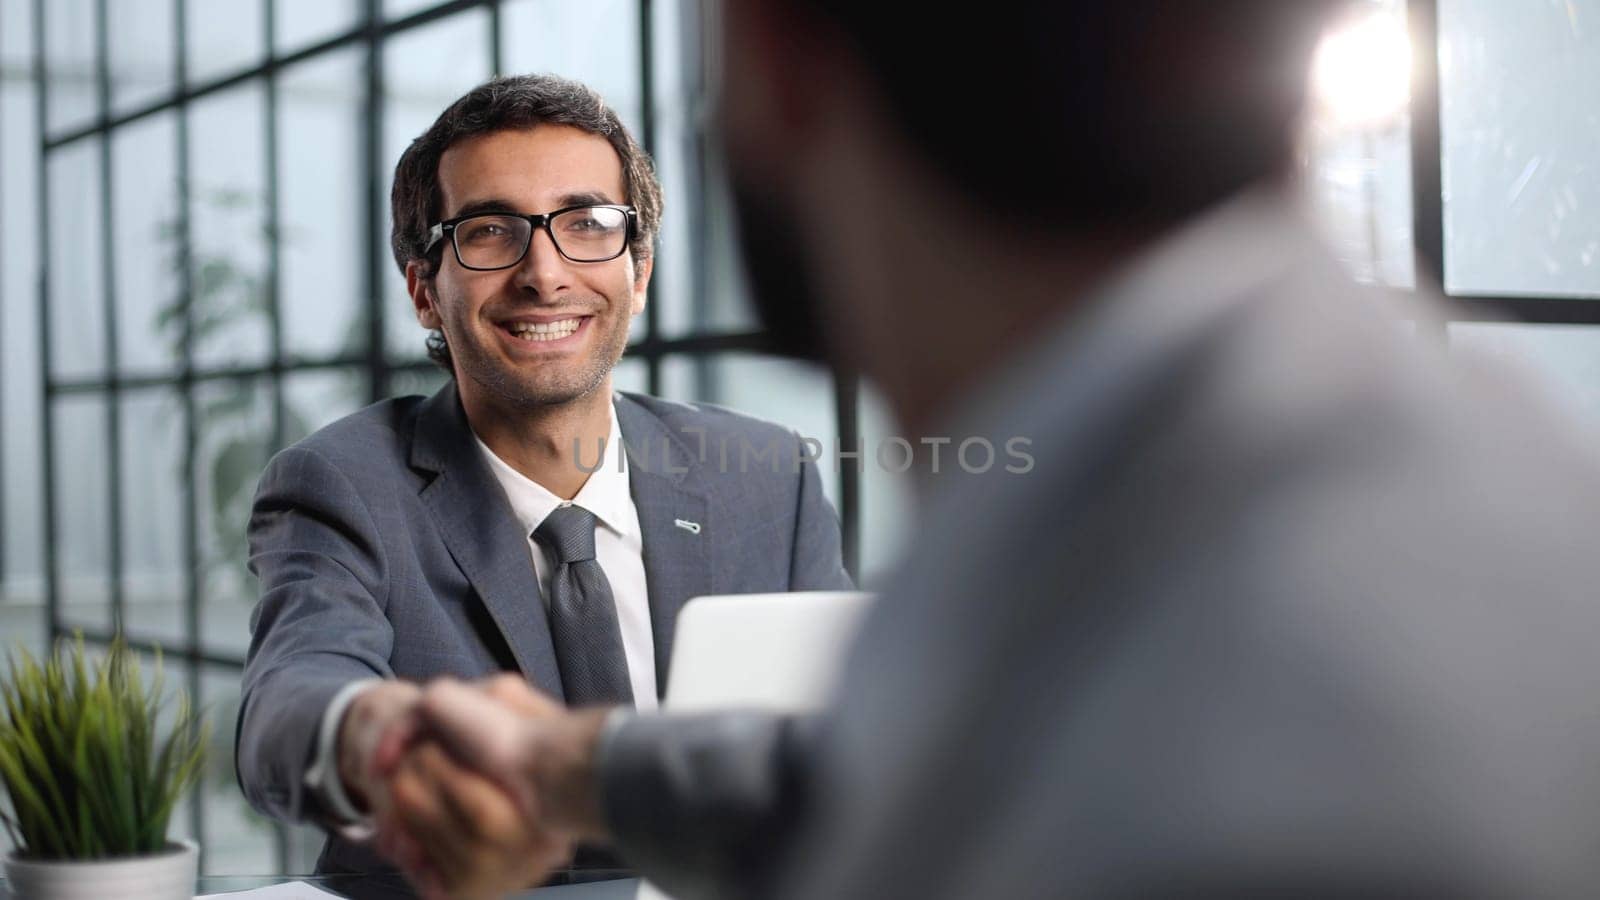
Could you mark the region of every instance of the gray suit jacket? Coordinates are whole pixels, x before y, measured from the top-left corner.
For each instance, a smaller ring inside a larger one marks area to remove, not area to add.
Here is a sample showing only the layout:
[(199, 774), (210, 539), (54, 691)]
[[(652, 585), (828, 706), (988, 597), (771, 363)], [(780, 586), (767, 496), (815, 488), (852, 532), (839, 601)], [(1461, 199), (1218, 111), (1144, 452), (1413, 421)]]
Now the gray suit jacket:
[[(617, 730), (602, 750), (608, 814), (626, 859), (683, 897), (829, 898), (1456, 897), (1594, 897), (1600, 874), (1600, 455), (1513, 373), (1448, 359), (1433, 343), (1428, 302), (1354, 287), (1282, 203), (1242, 199), (1152, 251), (962, 406), (949, 433), (1031, 438), (1032, 471), (930, 476), (913, 554), (865, 624), (833, 705), (811, 728), (759, 718), (639, 719)], [(1409, 337), (1394, 316), (1422, 321)]]
[[(422, 679), (443, 675), (472, 678), (504, 670), (522, 671), (541, 690), (561, 698), (562, 688), (527, 540), (471, 435), (452, 382), (430, 398), (410, 397), (378, 403), (321, 430), (275, 456), (262, 476), (250, 523), (250, 565), (260, 582), (238, 724), (236, 760), (241, 787), (256, 809), (283, 820), (320, 819), (316, 796), (303, 787), (322, 713), (332, 696), (349, 681), (377, 676)], [(659, 687), (664, 691), (677, 612), (687, 599), (701, 594), (841, 588), (850, 584), (842, 567), (839, 524), (793, 431), (721, 409), (619, 393), (615, 402), (641, 531)], [(367, 870), (378, 863), (365, 849), (334, 839), (319, 865), (326, 870)], [(697, 533), (674, 524), (678, 519), (701, 524)]]

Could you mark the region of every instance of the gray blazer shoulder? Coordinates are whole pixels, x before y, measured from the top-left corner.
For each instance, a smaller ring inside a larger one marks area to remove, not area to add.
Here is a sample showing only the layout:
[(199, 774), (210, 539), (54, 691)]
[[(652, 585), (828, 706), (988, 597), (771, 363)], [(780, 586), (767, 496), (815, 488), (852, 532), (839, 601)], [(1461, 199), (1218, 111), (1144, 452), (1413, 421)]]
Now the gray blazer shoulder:
[(409, 442), (420, 411), (429, 398), (417, 394), (379, 401), (334, 421), (290, 446), (313, 450), (331, 458), (382, 448), (400, 448)]

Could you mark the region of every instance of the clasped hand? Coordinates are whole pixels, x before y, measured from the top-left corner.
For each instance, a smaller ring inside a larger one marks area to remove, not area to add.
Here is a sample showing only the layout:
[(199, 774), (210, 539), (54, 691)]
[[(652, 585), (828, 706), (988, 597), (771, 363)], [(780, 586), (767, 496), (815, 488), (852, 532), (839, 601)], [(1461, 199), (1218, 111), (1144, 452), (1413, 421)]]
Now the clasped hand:
[(348, 717), (358, 736), (341, 744), (341, 774), (360, 794), (376, 825), (375, 849), (401, 869), (425, 898), (493, 898), (537, 884), (568, 862), (577, 841), (607, 841), (594, 779), (594, 755), (607, 709), (571, 711), (530, 687), (521, 676), (504, 675), (473, 684), (445, 678), (422, 687), (386, 684), (389, 695), (374, 701), (383, 712), (375, 714), (353, 707)]

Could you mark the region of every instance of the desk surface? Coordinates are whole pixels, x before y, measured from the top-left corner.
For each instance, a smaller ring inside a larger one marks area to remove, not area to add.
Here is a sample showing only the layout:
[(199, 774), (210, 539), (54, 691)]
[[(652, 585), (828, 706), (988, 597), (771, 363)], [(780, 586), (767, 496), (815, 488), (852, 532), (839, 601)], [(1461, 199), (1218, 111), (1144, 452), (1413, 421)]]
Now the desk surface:
[[(204, 876), (198, 879), (196, 894), (211, 894), (245, 890), (296, 881), (307, 882), (325, 890), (353, 897), (402, 897), (405, 893), (369, 876), (342, 875), (338, 876)], [(511, 895), (518, 900), (634, 900), (639, 884), (637, 879), (617, 880), (542, 888)], [(13, 900), (4, 878), (0, 876), (0, 900)]]

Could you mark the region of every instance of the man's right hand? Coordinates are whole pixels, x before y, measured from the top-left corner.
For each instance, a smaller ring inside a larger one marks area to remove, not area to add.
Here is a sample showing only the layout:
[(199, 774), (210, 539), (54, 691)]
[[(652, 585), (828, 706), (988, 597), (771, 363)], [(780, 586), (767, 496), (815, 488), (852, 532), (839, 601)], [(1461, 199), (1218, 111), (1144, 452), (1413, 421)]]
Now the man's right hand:
[(383, 802), (384, 780), (376, 771), (374, 764), (379, 746), (388, 734), (393, 741), (395, 732), (410, 732), (416, 728), (416, 714), (422, 695), (421, 689), (414, 683), (390, 680), (374, 684), (358, 693), (344, 713), (337, 732), (336, 754), (339, 777), (346, 794), (357, 809), (364, 812), (375, 812)]
[(377, 849), (405, 872), (426, 897), (495, 897), (536, 884), (569, 858), (573, 841), (603, 842), (607, 837), (600, 809), (594, 757), (607, 709), (569, 710), (513, 675), (474, 684), (444, 679), (429, 684), (414, 715), (420, 731), (394, 730), (378, 749), (377, 771), (388, 775), (387, 794), (377, 810)]
[(531, 814), (536, 810), (540, 825), (584, 841), (601, 844), (610, 840), (600, 807), (596, 758), (599, 738), (610, 709), (597, 707), (570, 709), (532, 689), (522, 678), (501, 676), (475, 685), (444, 678), (428, 684), (416, 713), (417, 722), (429, 737), (440, 742), (458, 761), (497, 782)]

